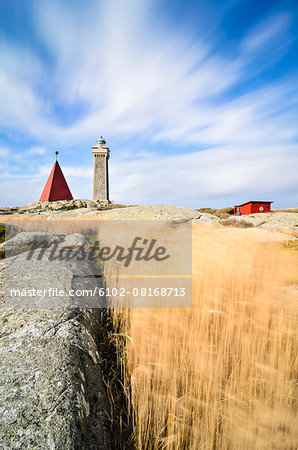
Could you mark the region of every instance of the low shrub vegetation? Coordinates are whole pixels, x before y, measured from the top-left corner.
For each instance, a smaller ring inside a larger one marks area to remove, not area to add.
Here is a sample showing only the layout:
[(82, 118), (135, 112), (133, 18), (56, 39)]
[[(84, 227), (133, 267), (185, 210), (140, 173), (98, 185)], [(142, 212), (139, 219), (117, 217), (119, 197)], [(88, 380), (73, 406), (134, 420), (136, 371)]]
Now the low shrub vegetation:
[(232, 207), (226, 207), (224, 208), (223, 208), (216, 210), (216, 214), (224, 214), (233, 215), (234, 213), (234, 208)]
[(210, 208), (206, 207), (204, 208), (200, 208), (195, 210), (202, 213), (215, 214), (215, 212), (218, 210)]
[(238, 218), (233, 216), (222, 220), (221, 223), (224, 226), (236, 228), (250, 228), (254, 227), (253, 224), (243, 219), (238, 219)]
[(0, 244), (5, 241), (5, 226), (0, 224)]
[(271, 212), (275, 213), (280, 212), (294, 213), (298, 213), (298, 208), (291, 208), (287, 209), (273, 209)]
[(196, 210), (202, 213), (206, 213), (215, 215), (222, 219), (224, 219), (228, 218), (232, 215), (234, 214), (234, 208), (232, 207), (227, 207), (219, 209), (214, 209), (206, 207), (205, 208), (201, 208)]

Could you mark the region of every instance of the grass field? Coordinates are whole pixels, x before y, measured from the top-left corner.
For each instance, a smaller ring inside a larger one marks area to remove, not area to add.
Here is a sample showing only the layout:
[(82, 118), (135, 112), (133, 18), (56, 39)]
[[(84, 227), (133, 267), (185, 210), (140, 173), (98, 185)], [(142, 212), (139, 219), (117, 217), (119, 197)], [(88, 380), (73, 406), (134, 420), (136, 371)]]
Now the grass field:
[(126, 390), (133, 413), (134, 440), (139, 449), (297, 449), (297, 417), (295, 413), (295, 392), (297, 369), (297, 289), (298, 259), (296, 250), (285, 249), (283, 245), (255, 230), (214, 230), (203, 227), (193, 227), (193, 307), (189, 309), (132, 309), (126, 313), (115, 311), (114, 316), (119, 328), (119, 316), (123, 322), (125, 341), (121, 354), (126, 366)]

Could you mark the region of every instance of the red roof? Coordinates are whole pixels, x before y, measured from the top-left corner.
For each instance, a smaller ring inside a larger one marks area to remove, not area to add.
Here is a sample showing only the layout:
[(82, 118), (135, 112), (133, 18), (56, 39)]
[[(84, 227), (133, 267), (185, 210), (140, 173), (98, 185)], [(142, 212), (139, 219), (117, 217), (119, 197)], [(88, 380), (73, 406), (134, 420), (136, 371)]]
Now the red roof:
[(274, 202), (272, 201), (249, 201), (242, 204), (238, 205), (235, 205), (236, 208), (236, 206), (238, 207), (243, 206), (250, 203), (263, 204), (270, 204)]
[(49, 201), (68, 200), (72, 200), (73, 197), (64, 176), (58, 161), (56, 161), (53, 167), (40, 198), (40, 201)]

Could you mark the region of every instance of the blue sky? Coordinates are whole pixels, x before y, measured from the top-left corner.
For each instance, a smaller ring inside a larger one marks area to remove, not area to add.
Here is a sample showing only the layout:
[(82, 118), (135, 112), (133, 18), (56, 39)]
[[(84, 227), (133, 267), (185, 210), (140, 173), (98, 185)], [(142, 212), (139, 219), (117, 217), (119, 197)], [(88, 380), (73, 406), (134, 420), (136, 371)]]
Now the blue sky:
[(38, 200), (54, 161), (54, 153), (58, 148), (62, 167), (75, 198), (92, 198), (92, 162), (91, 147), (101, 135), (105, 137), (111, 150), (110, 169), (111, 198), (116, 202), (131, 204), (166, 203), (197, 208), (206, 206), (221, 207), (251, 200), (274, 200), (274, 207), (298, 207), (298, 40), (298, 5), (293, 1), (218, 1), (138, 0), (116, 1), (48, 0), (38, 1), (0, 0), (0, 206), (19, 205)]

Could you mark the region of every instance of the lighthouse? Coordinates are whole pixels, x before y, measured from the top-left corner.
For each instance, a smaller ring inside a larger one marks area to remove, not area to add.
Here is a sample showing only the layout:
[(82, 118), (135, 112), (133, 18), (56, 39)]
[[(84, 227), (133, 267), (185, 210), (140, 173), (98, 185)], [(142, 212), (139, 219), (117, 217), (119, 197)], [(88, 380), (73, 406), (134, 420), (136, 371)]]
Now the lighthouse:
[(93, 189), (93, 200), (101, 200), (109, 202), (109, 183), (108, 162), (110, 154), (109, 148), (106, 144), (105, 138), (104, 140), (102, 136), (98, 141), (97, 139), (96, 145), (92, 146), (92, 152), (94, 159), (94, 166)]

